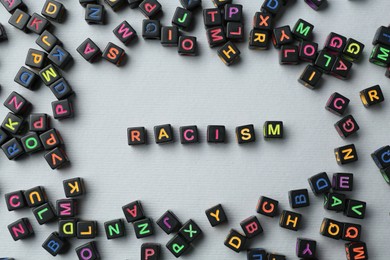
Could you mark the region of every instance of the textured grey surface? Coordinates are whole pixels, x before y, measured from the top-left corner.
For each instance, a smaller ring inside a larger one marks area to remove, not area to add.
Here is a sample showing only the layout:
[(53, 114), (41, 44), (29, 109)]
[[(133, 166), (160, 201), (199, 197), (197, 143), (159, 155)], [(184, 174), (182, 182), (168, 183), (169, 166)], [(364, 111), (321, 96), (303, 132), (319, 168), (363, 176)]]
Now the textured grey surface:
[[(179, 57), (175, 48), (163, 48), (158, 41), (146, 41), (141, 38), (130, 47), (124, 47), (129, 57), (126, 66), (118, 68), (105, 61), (92, 65), (82, 60), (75, 49), (85, 38), (90, 37), (103, 49), (109, 40), (123, 47), (111, 32), (124, 18), (131, 23), (140, 35), (143, 16), (136, 10), (125, 9), (116, 14), (108, 9), (108, 26), (88, 26), (84, 20), (84, 10), (76, 0), (63, 1), (68, 11), (68, 18), (64, 24), (58, 24), (55, 32), (76, 60), (74, 66), (64, 74), (77, 93), (75, 119), (54, 123), (64, 137), (68, 154), (72, 163), (71, 167), (61, 171), (51, 171), (40, 153), (17, 162), (9, 162), (1, 152), (0, 158), (0, 196), (7, 192), (44, 185), (51, 201), (63, 198), (62, 179), (78, 176), (85, 178), (88, 194), (80, 203), (81, 219), (95, 219), (99, 221), (98, 247), (103, 259), (139, 259), (140, 244), (149, 240), (164, 244), (171, 238), (157, 228), (155, 237), (137, 241), (131, 226), (127, 225), (128, 237), (108, 242), (104, 237), (103, 222), (123, 216), (120, 206), (137, 199), (142, 200), (147, 215), (155, 220), (167, 209), (173, 210), (183, 222), (192, 217), (201, 227), (206, 235), (184, 259), (246, 259), (245, 253), (237, 254), (225, 247), (223, 241), (230, 228), (239, 228), (239, 221), (255, 213), (256, 201), (261, 194), (280, 200), (282, 209), (289, 209), (287, 192), (292, 189), (308, 188), (307, 178), (319, 172), (351, 172), (355, 174), (355, 191), (347, 195), (368, 202), (367, 218), (362, 221), (347, 218), (340, 214), (325, 211), (322, 207), (322, 199), (311, 195), (312, 207), (299, 210), (304, 216), (304, 228), (297, 233), (278, 227), (278, 220), (259, 216), (264, 229), (264, 235), (253, 240), (252, 245), (287, 255), (290, 260), (295, 258), (295, 237), (307, 237), (317, 240), (320, 259), (345, 259), (344, 243), (322, 237), (318, 232), (323, 217), (363, 224), (363, 240), (368, 243), (370, 259), (388, 259), (389, 190), (369, 156), (370, 152), (390, 141), (388, 133), (389, 106), (386, 102), (379, 107), (367, 110), (361, 104), (358, 92), (377, 83), (383, 87), (385, 98), (390, 99), (389, 84), (382, 69), (369, 63), (368, 58), (373, 36), (377, 27), (388, 24), (388, 0), (329, 1), (329, 8), (320, 12), (313, 11), (300, 0), (284, 13), (277, 25), (293, 25), (299, 17), (315, 24), (315, 39), (321, 46), (329, 32), (334, 31), (361, 41), (367, 45), (363, 61), (354, 65), (352, 79), (344, 82), (326, 75), (322, 89), (314, 91), (304, 88), (296, 80), (305, 65), (280, 67), (276, 49), (264, 52), (248, 50), (246, 42), (238, 45), (242, 52), (242, 62), (236, 66), (228, 68), (217, 58), (216, 50), (208, 47), (200, 11), (196, 15), (196, 26), (190, 34), (198, 37), (200, 57)], [(0, 215), (0, 256), (12, 256), (17, 259), (50, 259), (50, 255), (41, 248), (42, 241), (56, 228), (56, 224), (39, 226), (29, 209), (9, 213), (1, 198)], [(0, 43), (0, 67), (1, 101), (15, 89), (34, 104), (34, 112), (51, 113), (50, 101), (56, 100), (49, 90), (42, 85), (35, 93), (24, 89), (12, 81), (30, 47), (39, 48), (35, 44), (36, 35), (21, 33), (7, 24), (9, 14), (0, 7), (0, 22), (6, 26), (9, 42)], [(169, 122), (174, 126), (176, 137), (180, 125), (197, 124), (201, 132), (201, 144), (185, 146), (178, 143), (162, 146), (151, 144), (141, 147), (127, 147), (126, 128), (132, 126), (146, 126), (152, 139), (152, 126)], [(351, 99), (349, 110), (360, 124), (361, 129), (357, 136), (342, 141), (332, 125), (340, 118), (323, 109), (327, 99), (335, 90)], [(21, 217), (29, 217), (37, 235), (29, 240), (14, 242), (6, 229), (8, 224)], [(360, 157), (359, 162), (342, 168), (336, 164), (332, 149), (351, 142), (355, 143)], [(262, 123), (267, 120), (284, 120), (287, 137), (282, 141), (264, 141), (261, 135)], [(209, 145), (204, 141), (207, 124), (226, 124), (230, 141), (223, 145)], [(229, 217), (229, 225), (213, 228), (209, 226), (203, 210), (222, 202)], [(239, 146), (234, 140), (234, 127), (250, 123), (255, 124), (258, 140), (255, 144)], [(253, 14), (263, 1), (234, 1), (244, 5), (247, 36)], [(178, 1), (162, 0), (164, 12), (162, 23), (169, 24)], [(73, 248), (87, 241), (72, 240), (71, 252), (56, 258), (63, 259), (76, 259)], [(31, 12), (40, 12), (44, 1), (26, 0)], [(174, 259), (163, 246), (164, 259)], [(7, 112), (4, 106), (0, 111), (1, 119)], [(204, 1), (203, 6), (211, 7), (210, 1)]]

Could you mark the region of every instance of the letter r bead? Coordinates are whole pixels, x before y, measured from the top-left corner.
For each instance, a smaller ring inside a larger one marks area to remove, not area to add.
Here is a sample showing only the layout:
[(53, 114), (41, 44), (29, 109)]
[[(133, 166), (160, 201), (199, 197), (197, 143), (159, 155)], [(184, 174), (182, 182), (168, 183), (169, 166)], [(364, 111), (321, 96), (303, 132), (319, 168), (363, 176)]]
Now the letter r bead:
[(146, 140), (147, 136), (146, 133), (146, 129), (143, 127), (134, 127), (132, 128), (128, 128), (127, 131), (128, 145), (141, 145), (146, 144)]

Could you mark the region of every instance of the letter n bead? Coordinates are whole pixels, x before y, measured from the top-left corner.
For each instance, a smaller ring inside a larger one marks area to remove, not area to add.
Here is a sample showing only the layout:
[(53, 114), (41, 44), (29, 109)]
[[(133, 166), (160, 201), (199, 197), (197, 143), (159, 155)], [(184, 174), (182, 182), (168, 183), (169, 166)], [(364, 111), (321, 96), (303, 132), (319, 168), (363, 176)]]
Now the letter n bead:
[(226, 223), (228, 220), (224, 210), (221, 204), (219, 204), (205, 211), (207, 217), (212, 227), (214, 227), (221, 224)]
[(15, 114), (22, 114), (27, 111), (30, 106), (30, 102), (22, 96), (16, 92), (14, 90), (7, 98), (4, 103), (4, 106), (9, 109), (9, 110)]
[(322, 172), (313, 176), (308, 179), (309, 184), (312, 190), (315, 195), (319, 195), (324, 194), (330, 191), (331, 189), (331, 183), (326, 172)]
[(240, 56), (240, 51), (237, 46), (233, 43), (229, 41), (229, 42), (226, 43), (217, 51), (218, 55), (220, 58), (225, 64), (225, 65), (229, 66), (237, 62)]
[(340, 165), (348, 164), (353, 162), (358, 161), (358, 156), (356, 148), (354, 144), (350, 144), (345, 146), (339, 147), (334, 149), (334, 153), (336, 158), (337, 163)]
[(161, 249), (161, 245), (156, 243), (145, 243), (141, 245), (141, 260), (158, 260), (160, 259)]
[(316, 257), (316, 248), (317, 242), (314, 240), (299, 238), (297, 238), (296, 247), (296, 254), (298, 258), (309, 259), (315, 259)]
[(100, 259), (100, 255), (97, 249), (96, 244), (93, 240), (92, 242), (87, 243), (80, 246), (75, 249), (77, 255), (79, 260), (96, 260)]
[(252, 216), (240, 222), (240, 225), (245, 234), (246, 237), (250, 239), (263, 233), (263, 229), (257, 217), (256, 216)]
[(182, 226), (182, 225), (179, 219), (178, 218), (172, 211), (168, 210), (156, 221), (157, 225), (166, 233), (169, 235), (170, 234), (176, 232), (178, 232)]
[(353, 242), (345, 244), (345, 248), (347, 259), (354, 260), (369, 260), (368, 255), (366, 243), (362, 242)]
[(154, 234), (153, 221), (149, 218), (146, 218), (133, 222), (134, 231), (137, 238), (138, 239), (139, 239), (151, 236)]
[(375, 85), (375, 86), (360, 91), (360, 98), (364, 106), (367, 108), (377, 104), (381, 103), (385, 100), (381, 89), (379, 85)]
[(57, 232), (54, 232), (49, 235), (49, 236), (44, 242), (42, 245), (43, 248), (49, 253), (53, 256), (55, 256), (59, 254), (65, 253), (65, 252), (68, 248), (68, 241), (63, 238), (61, 238)]
[(25, 239), (33, 235), (34, 232), (29, 220), (27, 219), (29, 218), (22, 218), (8, 225), (8, 229), (14, 241)]
[(177, 258), (178, 258), (182, 255), (190, 248), (190, 244), (189, 244), (182, 238), (177, 234), (166, 244), (167, 249)]
[(127, 131), (128, 145), (139, 145), (146, 144), (147, 137), (146, 133), (146, 129), (143, 127), (135, 127), (131, 128), (128, 128)]
[(125, 228), (124, 223), (122, 219), (115, 219), (117, 220), (108, 221), (104, 223), (105, 231), (107, 239), (114, 239), (122, 237), (126, 236), (125, 235)]
[(224, 245), (234, 251), (238, 253), (244, 250), (245, 250), (247, 242), (247, 238), (243, 235), (237, 231), (233, 229), (231, 229), (228, 235), (225, 240)]
[(85, 10), (85, 19), (88, 24), (104, 24), (105, 20), (105, 10), (103, 5), (97, 4), (87, 4)]
[(340, 116), (344, 114), (347, 108), (350, 101), (349, 99), (342, 95), (336, 92), (335, 91), (329, 98), (326, 104), (325, 109), (335, 114)]

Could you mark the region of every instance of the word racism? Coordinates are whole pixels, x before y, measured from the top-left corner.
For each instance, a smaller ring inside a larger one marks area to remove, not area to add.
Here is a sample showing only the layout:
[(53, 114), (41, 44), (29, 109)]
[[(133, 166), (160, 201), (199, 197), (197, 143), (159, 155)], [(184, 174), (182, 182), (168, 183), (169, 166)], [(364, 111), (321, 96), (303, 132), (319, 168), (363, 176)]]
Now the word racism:
[[(154, 136), (156, 144), (161, 144), (174, 142), (174, 135), (172, 126), (169, 123), (164, 125), (159, 125), (154, 127)], [(239, 144), (254, 142), (256, 141), (255, 130), (254, 125), (250, 124), (236, 127), (236, 139)], [(263, 128), (263, 134), (265, 139), (272, 138), (283, 138), (283, 121), (265, 121)], [(207, 142), (212, 143), (226, 143), (226, 133), (225, 126), (221, 125), (208, 125), (207, 130)], [(133, 127), (127, 129), (128, 143), (130, 145), (141, 145), (147, 143), (147, 138), (146, 129), (143, 127)], [(184, 126), (180, 127), (180, 140), (181, 144), (199, 143), (199, 133), (196, 125), (192, 125), (190, 126)]]

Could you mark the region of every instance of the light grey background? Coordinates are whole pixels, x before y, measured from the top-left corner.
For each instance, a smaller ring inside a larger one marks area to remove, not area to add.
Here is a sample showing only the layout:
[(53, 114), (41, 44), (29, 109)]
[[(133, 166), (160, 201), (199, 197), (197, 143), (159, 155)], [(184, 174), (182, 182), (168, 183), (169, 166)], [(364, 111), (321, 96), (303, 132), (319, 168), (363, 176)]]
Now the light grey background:
[[(195, 15), (196, 27), (189, 33), (198, 37), (200, 57), (180, 57), (175, 48), (163, 48), (158, 41), (140, 39), (130, 47), (123, 46), (111, 32), (124, 18), (141, 34), (141, 23), (144, 18), (137, 10), (125, 9), (115, 14), (108, 8), (108, 26), (89, 26), (84, 20), (84, 9), (74, 0), (63, 1), (68, 11), (68, 18), (64, 24), (57, 24), (55, 32), (76, 60), (74, 66), (64, 74), (77, 93), (75, 119), (52, 123), (62, 133), (72, 165), (64, 170), (52, 172), (40, 153), (16, 162), (9, 162), (1, 152), (0, 173), (0, 195), (19, 189), (26, 189), (39, 185), (44, 185), (52, 202), (63, 197), (62, 180), (78, 176), (85, 178), (88, 194), (80, 203), (81, 218), (99, 220), (98, 248), (103, 259), (138, 259), (141, 243), (152, 241), (163, 244), (164, 259), (174, 259), (164, 245), (170, 238), (156, 226), (156, 236), (138, 241), (131, 226), (127, 224), (127, 238), (106, 241), (102, 225), (104, 221), (123, 217), (121, 206), (138, 199), (142, 201), (146, 214), (155, 220), (169, 209), (173, 210), (183, 222), (191, 218), (199, 224), (206, 235), (184, 259), (246, 259), (245, 253), (237, 254), (224, 246), (223, 242), (230, 228), (240, 229), (238, 222), (256, 213), (255, 208), (259, 196), (264, 195), (279, 200), (282, 209), (288, 209), (288, 190), (308, 187), (307, 178), (319, 172), (351, 172), (355, 174), (355, 191), (347, 195), (368, 202), (366, 219), (362, 221), (347, 218), (340, 214), (325, 211), (322, 207), (322, 199), (310, 195), (312, 206), (298, 211), (304, 215), (303, 228), (298, 233), (279, 228), (277, 218), (271, 219), (258, 215), (265, 231), (261, 237), (253, 239), (251, 245), (287, 255), (290, 260), (295, 258), (295, 237), (305, 237), (317, 240), (319, 259), (345, 259), (344, 243), (323, 237), (318, 233), (323, 217), (363, 224), (363, 238), (368, 244), (370, 259), (387, 259), (389, 235), (389, 188), (368, 155), (377, 148), (389, 143), (388, 124), (390, 119), (388, 100), (379, 107), (365, 110), (359, 98), (359, 91), (375, 84), (381, 84), (386, 99), (390, 99), (389, 85), (383, 69), (369, 63), (368, 58), (374, 33), (379, 26), (388, 24), (389, 1), (385, 0), (348, 1), (332, 0), (326, 10), (317, 13), (300, 0), (284, 13), (277, 25), (293, 25), (300, 17), (314, 24), (315, 40), (322, 45), (328, 34), (333, 31), (363, 42), (366, 46), (363, 61), (353, 65), (352, 79), (344, 82), (326, 75), (322, 88), (311, 92), (296, 81), (306, 64), (291, 66), (279, 66), (277, 50), (261, 51), (248, 50), (247, 41), (239, 45), (243, 60), (236, 66), (226, 67), (208, 46), (200, 11)], [(52, 113), (50, 103), (56, 99), (44, 85), (34, 92), (24, 89), (12, 81), (24, 61), (29, 47), (38, 48), (35, 44), (36, 35), (22, 33), (8, 25), (9, 14), (0, 7), (0, 21), (7, 29), (9, 41), (0, 44), (0, 99), (4, 100), (11, 91), (16, 90), (34, 104), (34, 112)], [(40, 247), (44, 239), (57, 228), (55, 224), (39, 226), (29, 209), (8, 213), (3, 198), (0, 203), (0, 256), (11, 256), (17, 259), (50, 259), (50, 255)], [(92, 65), (83, 60), (76, 51), (77, 46), (87, 37), (91, 38), (103, 49), (109, 40), (125, 48), (130, 59), (125, 67), (118, 68), (104, 61)], [(329, 96), (336, 91), (347, 96), (351, 101), (348, 113), (352, 113), (362, 128), (357, 135), (343, 141), (332, 126), (340, 118), (326, 111), (324, 106)], [(185, 146), (178, 143), (161, 146), (152, 143), (152, 126), (171, 122), (177, 138), (179, 126), (198, 124), (201, 136), (201, 144)], [(22, 217), (29, 217), (37, 234), (34, 238), (14, 243), (5, 226)], [(352, 142), (357, 146), (360, 159), (357, 163), (343, 167), (337, 166), (333, 153), (334, 148)], [(286, 137), (283, 141), (264, 141), (261, 135), (262, 124), (267, 120), (284, 120)], [(207, 124), (226, 124), (230, 143), (212, 146), (204, 141)], [(132, 126), (144, 126), (149, 130), (150, 144), (142, 147), (128, 147), (125, 128)], [(211, 229), (203, 210), (222, 202), (229, 219), (229, 224)], [(258, 141), (253, 144), (239, 146), (234, 139), (234, 127), (248, 123), (255, 124)], [(254, 12), (259, 10), (262, 1), (238, 1), (244, 8), (247, 36)], [(179, 1), (161, 0), (164, 12), (162, 23), (168, 25)], [(25, 0), (31, 12), (40, 12), (44, 1)], [(56, 258), (63, 259), (75, 259), (74, 247), (86, 242), (73, 239), (71, 252)], [(1, 119), (7, 112), (4, 106), (0, 112)], [(211, 1), (204, 1), (203, 7), (211, 7)]]

